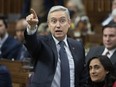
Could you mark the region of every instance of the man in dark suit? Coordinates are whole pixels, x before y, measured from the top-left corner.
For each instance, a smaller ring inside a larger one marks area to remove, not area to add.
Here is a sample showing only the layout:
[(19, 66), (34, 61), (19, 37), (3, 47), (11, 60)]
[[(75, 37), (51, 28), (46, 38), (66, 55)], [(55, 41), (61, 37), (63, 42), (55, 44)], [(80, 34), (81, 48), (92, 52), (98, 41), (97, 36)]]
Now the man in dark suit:
[[(110, 58), (113, 64), (116, 64), (116, 24), (115, 23), (111, 23), (103, 27), (103, 42), (104, 46), (100, 46), (91, 48), (87, 55), (87, 61), (94, 56), (101, 55), (106, 55), (106, 53), (108, 57)], [(110, 53), (107, 54), (107, 53), (108, 51)]]
[(18, 41), (13, 38), (15, 37), (10, 36), (7, 31), (7, 23), (5, 17), (1, 16), (0, 19), (0, 58), (11, 59), (13, 59), (18, 60), (19, 58), (20, 53), (19, 55), (19, 53), (21, 49), (21, 45)]
[(11, 75), (10, 75), (9, 71), (5, 66), (0, 64), (0, 87), (12, 87)]
[[(27, 49), (28, 49), (32, 56), (35, 62), (34, 70), (34, 74), (32, 77), (32, 81), (29, 87), (86, 87), (87, 76), (87, 72), (84, 70), (86, 70), (84, 66), (85, 64), (85, 55), (83, 47), (80, 42), (79, 42), (67, 37), (67, 33), (71, 22), (68, 9), (62, 6), (55, 6), (51, 8), (48, 14), (48, 16), (47, 21), (50, 32), (51, 32), (50, 35), (46, 36), (39, 36), (37, 37), (36, 33), (38, 20), (37, 16), (34, 10), (32, 8), (31, 13), (31, 14), (26, 17), (26, 19), (28, 23), (28, 27), (26, 31), (25, 32), (25, 40)], [(64, 56), (64, 55), (61, 56), (62, 53), (65, 55), (65, 59), (67, 54), (67, 58), (69, 69), (64, 69), (64, 73), (62, 69), (63, 67), (62, 65), (66, 66), (67, 62), (65, 61), (62, 61), (62, 58), (61, 57)], [(68, 74), (66, 73), (68, 72), (70, 73), (69, 76), (65, 77), (66, 79), (67, 80), (61, 80), (64, 79), (64, 76), (60, 76), (63, 74)], [(64, 48), (62, 47), (60, 47), (60, 43), (58, 42), (64, 42)], [(67, 84), (71, 84), (66, 86), (61, 86), (61, 84), (65, 85)], [(60, 51), (62, 51), (62, 50), (65, 51), (65, 54), (64, 52), (61, 53)], [(65, 81), (65, 84), (62, 83)], [(68, 80), (69, 82), (66, 81)], [(59, 49), (63, 49), (61, 50)], [(64, 62), (66, 63), (62, 63)], [(65, 72), (66, 70), (67, 72)]]
[(24, 37), (24, 32), (27, 26), (27, 23), (25, 18), (19, 18), (21, 19), (17, 20), (16, 24), (16, 28), (15, 39), (19, 41), (22, 45), (21, 51), (20, 54), (20, 60), (25, 60), (29, 58), (30, 60), (31, 57), (28, 51), (24, 45), (25, 44), (23, 44), (25, 40)]

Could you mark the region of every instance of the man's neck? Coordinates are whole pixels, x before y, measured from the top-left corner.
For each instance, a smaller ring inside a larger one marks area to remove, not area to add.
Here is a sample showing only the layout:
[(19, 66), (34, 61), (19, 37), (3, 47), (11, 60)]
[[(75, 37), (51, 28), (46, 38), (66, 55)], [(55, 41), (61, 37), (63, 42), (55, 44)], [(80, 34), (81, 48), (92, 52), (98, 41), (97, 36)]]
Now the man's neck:
[(0, 35), (0, 40), (4, 40), (3, 39), (8, 37), (8, 33), (3, 33), (5, 34)]
[(5, 37), (6, 33), (2, 34), (0, 34), (0, 39), (3, 39)]

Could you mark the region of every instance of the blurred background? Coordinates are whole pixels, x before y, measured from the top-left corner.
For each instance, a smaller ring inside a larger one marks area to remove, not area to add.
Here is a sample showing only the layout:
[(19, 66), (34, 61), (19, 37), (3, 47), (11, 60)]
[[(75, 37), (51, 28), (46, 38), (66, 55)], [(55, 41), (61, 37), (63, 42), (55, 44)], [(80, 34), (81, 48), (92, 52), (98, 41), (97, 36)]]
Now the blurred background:
[[(39, 21), (38, 28), (38, 34), (45, 35), (47, 35), (49, 32), (47, 24), (47, 14), (50, 8), (55, 5), (61, 5), (66, 6), (69, 10), (72, 21), (70, 29), (68, 33), (68, 36), (82, 42), (83, 43), (85, 48), (85, 52), (87, 53), (91, 47), (99, 45), (103, 45), (102, 42), (102, 29), (104, 22), (105, 19), (111, 14), (113, 6), (112, 4), (112, 0), (0, 0), (0, 16), (4, 16), (8, 24), (8, 30), (7, 28), (8, 33), (14, 37), (16, 36), (16, 24), (19, 19), (25, 19), (26, 16), (30, 14), (30, 8), (32, 8), (37, 12)], [(13, 86), (14, 87), (25, 87), (26, 83), (27, 85), (28, 76), (30, 76), (30, 70), (27, 66), (23, 67), (23, 69), (20, 68), (21, 66), (28, 65), (29, 62), (24, 63), (16, 61), (10, 61), (4, 60), (6, 61), (0, 61), (0, 64), (6, 64), (11, 69), (13, 80), (13, 82), (21, 84), (23, 85)], [(14, 65), (16, 65), (18, 67), (13, 68)], [(13, 72), (16, 71), (16, 73)], [(116, 6), (115, 4), (114, 6)], [(24, 59), (23, 61), (25, 61)], [(15, 64), (13, 65), (11, 64)], [(20, 71), (20, 75), (19, 73)], [(24, 73), (21, 73), (22, 72)]]
[[(88, 28), (87, 30), (83, 30), (83, 32), (87, 32), (86, 39), (84, 35), (82, 37), (84, 44), (92, 46), (90, 45), (93, 45), (102, 44), (101, 33), (101, 24), (109, 14), (111, 12), (112, 4), (112, 0), (10, 0), (4, 1), (6, 0), (0, 0), (0, 15), (3, 15), (7, 17), (8, 23), (8, 31), (11, 35), (15, 35), (15, 24), (17, 20), (21, 17), (26, 17), (29, 13), (30, 8), (33, 8), (37, 13), (40, 20), (39, 26), (40, 25), (42, 24), (42, 26), (40, 26), (39, 32), (46, 32), (46, 30), (44, 28), (43, 30), (40, 28), (45, 27), (47, 27), (47, 25), (45, 25), (47, 13), (52, 6), (55, 5), (62, 5), (68, 7), (70, 10), (71, 15), (72, 19), (72, 30), (75, 28), (82, 27), (84, 26)], [(81, 37), (80, 33), (76, 33), (74, 34), (73, 35), (74, 31), (80, 31), (78, 30), (80, 29), (76, 30), (76, 29), (73, 31), (71, 31), (69, 32), (69, 36), (70, 36), (76, 39)], [(87, 21), (87, 25), (86, 23)]]

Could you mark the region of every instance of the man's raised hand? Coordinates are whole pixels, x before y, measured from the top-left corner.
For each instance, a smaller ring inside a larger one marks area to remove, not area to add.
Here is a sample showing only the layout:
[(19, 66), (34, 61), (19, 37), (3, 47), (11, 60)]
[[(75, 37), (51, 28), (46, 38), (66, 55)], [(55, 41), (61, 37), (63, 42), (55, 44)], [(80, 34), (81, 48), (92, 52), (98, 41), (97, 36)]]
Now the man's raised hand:
[(31, 27), (32, 28), (36, 26), (37, 25), (39, 20), (38, 19), (36, 12), (35, 13), (34, 9), (31, 9), (30, 12), (31, 14), (26, 17), (26, 20), (30, 28)]

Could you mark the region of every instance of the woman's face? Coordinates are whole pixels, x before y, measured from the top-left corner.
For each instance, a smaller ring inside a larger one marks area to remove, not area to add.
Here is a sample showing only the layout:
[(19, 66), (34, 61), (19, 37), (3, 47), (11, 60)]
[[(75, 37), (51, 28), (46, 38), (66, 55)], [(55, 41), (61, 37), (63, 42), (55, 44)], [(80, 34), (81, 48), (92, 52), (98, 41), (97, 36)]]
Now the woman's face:
[(98, 59), (95, 59), (91, 60), (91, 61), (89, 65), (89, 71), (90, 77), (93, 82), (100, 82), (104, 80), (106, 76), (107, 73), (108, 75), (108, 71), (105, 70), (103, 66)]

